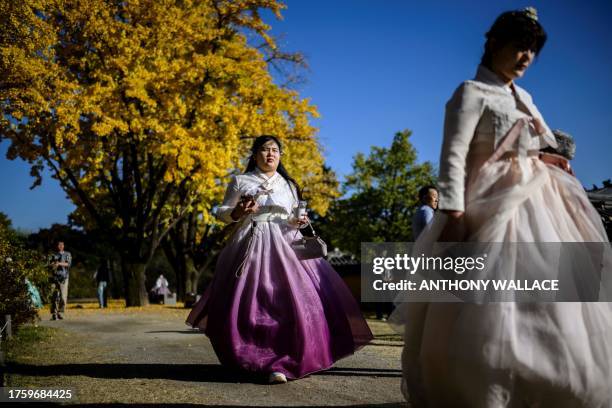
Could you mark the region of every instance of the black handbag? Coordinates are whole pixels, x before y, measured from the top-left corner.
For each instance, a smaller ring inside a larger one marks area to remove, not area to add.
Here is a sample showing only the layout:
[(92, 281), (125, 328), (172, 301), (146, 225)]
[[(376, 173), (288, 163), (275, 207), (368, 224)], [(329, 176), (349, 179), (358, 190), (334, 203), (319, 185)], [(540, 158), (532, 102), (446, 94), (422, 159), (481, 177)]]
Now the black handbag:
[(327, 254), (327, 245), (321, 237), (317, 235), (309, 220), (308, 225), (312, 229), (313, 236), (311, 237), (304, 236), (300, 239), (294, 240), (291, 245), (299, 260), (315, 259), (325, 257)]

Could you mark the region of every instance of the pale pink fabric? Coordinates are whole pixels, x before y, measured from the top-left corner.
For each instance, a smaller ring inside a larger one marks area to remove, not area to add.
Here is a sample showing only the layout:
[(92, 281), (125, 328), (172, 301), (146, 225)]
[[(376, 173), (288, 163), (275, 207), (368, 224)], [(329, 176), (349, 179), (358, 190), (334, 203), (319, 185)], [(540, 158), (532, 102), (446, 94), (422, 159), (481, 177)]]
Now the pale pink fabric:
[[(403, 327), (405, 344), (402, 356), (404, 377), (403, 390), (415, 407), (612, 407), (612, 310), (609, 303), (541, 303), (526, 304), (508, 302), (482, 305), (455, 303), (400, 303), (391, 320)], [(521, 149), (532, 135), (523, 131), (509, 150), (503, 142), (496, 145), (499, 153), (494, 155), (494, 150), (469, 148), (465, 155), (465, 185), (452, 191), (464, 191), (465, 209), (465, 241), (509, 243), (524, 242), (608, 242), (600, 217), (589, 201), (580, 183), (575, 177), (542, 162), (528, 149)], [(446, 222), (446, 215), (438, 213), (431, 224), (419, 237), (417, 247), (424, 248), (436, 241)], [(476, 139), (486, 140), (487, 134), (481, 134)], [(503, 111), (492, 115), (504, 116)]]

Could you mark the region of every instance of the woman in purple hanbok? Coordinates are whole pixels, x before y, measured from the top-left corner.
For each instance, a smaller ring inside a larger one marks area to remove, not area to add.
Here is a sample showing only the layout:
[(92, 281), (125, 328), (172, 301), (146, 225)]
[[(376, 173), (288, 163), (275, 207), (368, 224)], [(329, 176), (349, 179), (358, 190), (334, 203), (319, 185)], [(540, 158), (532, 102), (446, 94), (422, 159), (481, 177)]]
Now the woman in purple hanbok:
[(281, 162), (281, 143), (274, 136), (260, 136), (255, 141), (245, 174), (233, 177), (227, 189), (223, 204), (218, 210), (217, 217), (223, 221), (236, 223), (235, 229), (228, 243), (219, 256), (213, 280), (198, 303), (194, 307), (187, 320), (189, 324), (204, 331), (209, 338), (221, 363), (232, 368), (269, 376), (270, 383), (281, 383), (329, 368), (337, 360), (353, 353), (372, 339), (371, 331), (363, 318), (358, 304), (340, 277), (325, 259), (299, 260), (290, 244), (294, 240), (301, 238), (299, 227), (305, 224), (306, 218), (297, 219), (293, 214), (301, 195), (297, 184), (288, 174)]

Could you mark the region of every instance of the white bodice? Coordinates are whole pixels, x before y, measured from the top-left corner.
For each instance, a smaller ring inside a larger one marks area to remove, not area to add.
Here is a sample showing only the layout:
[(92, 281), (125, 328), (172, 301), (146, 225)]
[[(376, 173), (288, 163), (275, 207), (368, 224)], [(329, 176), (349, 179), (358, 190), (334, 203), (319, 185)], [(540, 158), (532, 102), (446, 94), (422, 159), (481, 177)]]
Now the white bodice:
[(521, 118), (535, 118), (542, 124), (544, 132), (537, 135), (533, 126), (524, 127), (520, 136), (510, 151), (514, 150), (518, 155), (524, 155), (547, 146), (557, 147), (554, 137), (528, 93), (520, 87), (513, 85), (514, 89), (502, 82), (497, 75), (485, 67), (480, 65), (474, 80), (466, 81), (458, 87), (446, 106), (443, 143), (440, 160), (439, 186), (439, 209), (464, 211), (464, 193), (468, 170), (477, 162), (482, 162), (492, 155), (512, 126)]
[(255, 171), (239, 175), (233, 176), (227, 188), (223, 203), (218, 209), (216, 213), (217, 218), (225, 222), (234, 222), (230, 214), (238, 203), (243, 195), (258, 195), (257, 202), (260, 207), (258, 214), (270, 212), (291, 215), (294, 207), (297, 206), (297, 193), (294, 186), (290, 185), (290, 183), (278, 173), (270, 177), (267, 176), (257, 168)]

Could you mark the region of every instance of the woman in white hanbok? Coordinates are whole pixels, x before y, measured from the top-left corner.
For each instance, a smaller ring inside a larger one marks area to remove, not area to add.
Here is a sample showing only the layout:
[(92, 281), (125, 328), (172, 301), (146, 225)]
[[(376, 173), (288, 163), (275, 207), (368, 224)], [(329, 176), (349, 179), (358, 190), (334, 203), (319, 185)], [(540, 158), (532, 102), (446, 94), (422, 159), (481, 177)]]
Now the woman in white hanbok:
[[(439, 176), (439, 212), (416, 244), (421, 246), (438, 241), (494, 242), (503, 244), (537, 242), (607, 242), (606, 234), (599, 215), (590, 203), (579, 181), (573, 176), (539, 159), (539, 149), (556, 145), (554, 137), (527, 92), (514, 84), (513, 80), (522, 76), (544, 45), (546, 37), (533, 8), (501, 14), (488, 33), (484, 56), (475, 78), (461, 84), (447, 104)], [(609, 303), (530, 303), (501, 302), (482, 305), (459, 303), (402, 303), (390, 320), (403, 326), (405, 344), (402, 357), (404, 377), (403, 392), (415, 407), (612, 407), (612, 315)]]

